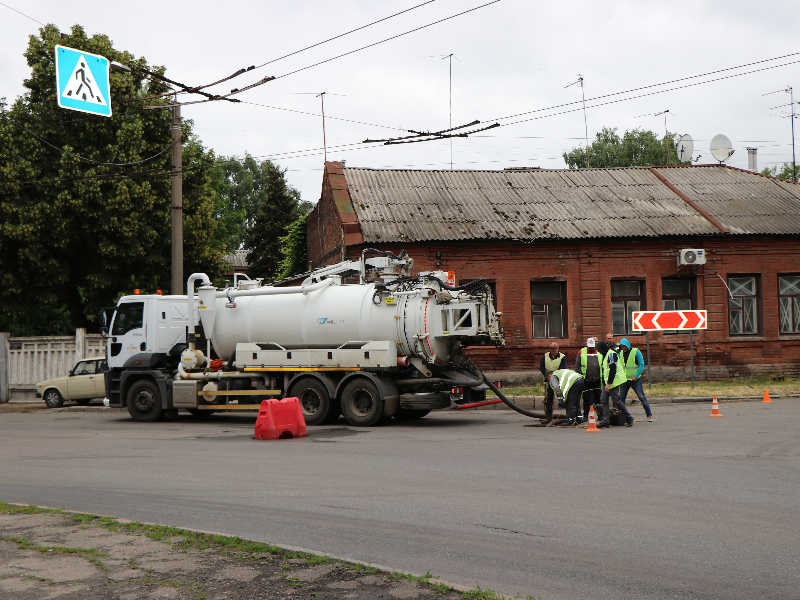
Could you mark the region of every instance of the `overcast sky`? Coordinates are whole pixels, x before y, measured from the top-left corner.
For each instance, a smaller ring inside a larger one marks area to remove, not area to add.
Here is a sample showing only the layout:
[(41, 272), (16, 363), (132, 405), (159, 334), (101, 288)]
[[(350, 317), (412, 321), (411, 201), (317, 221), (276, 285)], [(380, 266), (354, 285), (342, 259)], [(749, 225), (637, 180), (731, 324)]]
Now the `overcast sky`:
[[(336, 60), (279, 79), (240, 95), (240, 99), (265, 106), (219, 102), (183, 107), (183, 115), (194, 120), (196, 134), (219, 155), (269, 157), (288, 170), (287, 177), (307, 201), (316, 202), (320, 195), (323, 159), (319, 92), (327, 92), (325, 103), (328, 160), (346, 160), (348, 167), (450, 169), (451, 144), (445, 140), (396, 146), (362, 145), (362, 140), (401, 136), (406, 129), (437, 130), (449, 127), (449, 60), (440, 57), (452, 53), (452, 122), (455, 127), (478, 119), (482, 124), (501, 123), (502, 127), (453, 141), (453, 169), (498, 169), (527, 166), (565, 168), (562, 153), (584, 142), (584, 112), (555, 113), (580, 107), (541, 110), (580, 100), (580, 86), (565, 87), (584, 75), (589, 139), (602, 127), (645, 128), (664, 135), (664, 116), (652, 116), (668, 109), (667, 128), (693, 137), (700, 164), (713, 162), (708, 143), (717, 133), (729, 136), (736, 151), (728, 164), (747, 169), (747, 147), (758, 147), (758, 168), (792, 161), (791, 126), (788, 111), (789, 94), (764, 94), (795, 85), (800, 100), (800, 63), (672, 91), (661, 90), (800, 60), (800, 53), (780, 60), (767, 60), (799, 52), (795, 2), (777, 0), (768, 2), (677, 0), (669, 3), (588, 0), (552, 2), (502, 0), (494, 4)], [(89, 34), (108, 34), (115, 47), (167, 67), (167, 76), (188, 85), (208, 84), (243, 67), (258, 65), (419, 4), (425, 0), (373, 1), (187, 1), (1, 0), (29, 18), (0, 5), (0, 95), (10, 100), (23, 93), (22, 80), (30, 74), (23, 56), (30, 34), (38, 34), (39, 22), (56, 24), (63, 32), (80, 23)], [(276, 77), (484, 4), (487, 0), (436, 0), (394, 18), (273, 63), (213, 89), (225, 92), (271, 75)], [(759, 61), (758, 65), (595, 101), (589, 99)], [(596, 107), (592, 105), (652, 92), (661, 93)]]

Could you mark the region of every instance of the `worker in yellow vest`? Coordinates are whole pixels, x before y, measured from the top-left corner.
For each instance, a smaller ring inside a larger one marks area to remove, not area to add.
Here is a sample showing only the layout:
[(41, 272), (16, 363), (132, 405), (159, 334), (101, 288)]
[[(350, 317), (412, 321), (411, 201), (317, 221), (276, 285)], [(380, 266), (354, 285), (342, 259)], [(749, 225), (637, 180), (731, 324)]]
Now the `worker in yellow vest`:
[(605, 342), (599, 342), (597, 351), (605, 355), (601, 369), (602, 390), (600, 399), (603, 409), (603, 419), (597, 426), (602, 429), (610, 426), (610, 415), (609, 398), (611, 399), (616, 409), (620, 410), (625, 418), (627, 427), (632, 427), (634, 419), (630, 414), (625, 405), (619, 398), (619, 387), (627, 381), (624, 366), (620, 363), (618, 353)]
[(547, 372), (554, 372), (560, 369), (566, 369), (566, 358), (565, 354), (559, 352), (559, 347), (556, 342), (552, 342), (549, 353), (545, 353), (540, 362), (539, 368), (545, 381), (545, 423), (552, 421), (554, 396), (552, 388), (546, 383), (546, 376)]
[(621, 401), (625, 403), (629, 389), (633, 388), (636, 395), (641, 402), (646, 414), (647, 422), (653, 422), (652, 412), (644, 392), (641, 377), (644, 367), (644, 361), (641, 351), (637, 348), (633, 348), (627, 338), (623, 338), (619, 344), (619, 351), (620, 361), (625, 367), (627, 381), (621, 386), (619, 392)]
[(575, 371), (580, 373), (584, 380), (583, 403), (583, 420), (588, 421), (589, 408), (593, 405), (596, 405), (595, 411), (599, 415), (601, 390), (601, 369), (603, 356), (597, 352), (595, 338), (589, 337), (586, 342), (586, 345), (579, 353), (576, 357), (575, 366)]
[(570, 426), (576, 423), (581, 425), (582, 421), (580, 413), (580, 400), (583, 392), (584, 384), (584, 380), (577, 372), (567, 369), (559, 369), (554, 372), (547, 372), (545, 376), (548, 384), (548, 387), (553, 390), (554, 394), (559, 400), (559, 407), (566, 407), (566, 417), (565, 426)]

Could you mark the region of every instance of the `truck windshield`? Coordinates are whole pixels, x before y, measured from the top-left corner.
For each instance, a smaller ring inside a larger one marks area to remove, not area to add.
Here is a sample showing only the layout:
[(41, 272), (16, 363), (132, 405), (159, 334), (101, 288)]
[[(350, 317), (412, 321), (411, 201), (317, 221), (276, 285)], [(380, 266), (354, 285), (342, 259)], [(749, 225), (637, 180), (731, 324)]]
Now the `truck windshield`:
[(133, 302), (120, 305), (117, 309), (112, 328), (111, 336), (123, 335), (129, 331), (143, 327), (143, 316), (144, 302)]

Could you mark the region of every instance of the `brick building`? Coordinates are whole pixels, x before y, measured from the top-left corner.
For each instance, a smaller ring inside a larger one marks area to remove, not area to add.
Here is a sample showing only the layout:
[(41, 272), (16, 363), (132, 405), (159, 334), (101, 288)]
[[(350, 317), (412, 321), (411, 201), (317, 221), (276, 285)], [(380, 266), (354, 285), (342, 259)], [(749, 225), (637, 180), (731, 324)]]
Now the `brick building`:
[[(307, 220), (309, 262), (313, 268), (354, 258), (366, 247), (408, 252), (415, 260), (415, 270), (455, 270), (458, 283), (484, 277), (493, 288), (508, 342), (504, 349), (472, 349), (469, 354), (486, 370), (535, 370), (542, 354), (554, 339), (572, 360), (589, 335), (604, 336), (609, 330), (645, 349), (644, 335), (631, 333), (631, 311), (696, 308), (708, 310), (708, 329), (695, 333), (695, 365), (701, 379), (778, 371), (800, 376), (800, 185), (725, 166), (647, 167), (578, 170), (424, 171), (343, 168), (340, 162), (325, 165), (321, 199)], [(667, 372), (685, 372), (689, 359), (689, 334), (650, 333), (651, 363)], [(681, 249), (702, 249), (708, 262), (702, 266), (678, 266)]]

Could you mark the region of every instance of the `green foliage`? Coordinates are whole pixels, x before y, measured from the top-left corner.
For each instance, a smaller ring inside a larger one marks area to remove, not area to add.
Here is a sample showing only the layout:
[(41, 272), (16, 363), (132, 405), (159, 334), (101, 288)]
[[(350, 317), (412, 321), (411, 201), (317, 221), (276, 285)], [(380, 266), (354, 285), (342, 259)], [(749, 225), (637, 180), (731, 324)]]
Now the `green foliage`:
[[(107, 118), (61, 109), (56, 105), (54, 46), (60, 44), (104, 56), (123, 64), (163, 73), (163, 67), (149, 67), (145, 59), (113, 48), (110, 38), (99, 34), (90, 37), (77, 24), (62, 42), (58, 28), (50, 24), (30, 39), (25, 55), (32, 75), (23, 82), (28, 91), (9, 106), (0, 99), (0, 257), (0, 330), (17, 335), (67, 334), (80, 325), (92, 329), (99, 308), (113, 304), (120, 294), (139, 288), (146, 292), (170, 288), (171, 169), (171, 111), (167, 109), (142, 110), (142, 102), (120, 103), (121, 99), (148, 96), (169, 91), (163, 84), (137, 73), (110, 73), (113, 118)], [(215, 226), (214, 193), (207, 167), (215, 158), (191, 133), (192, 121), (183, 121), (184, 272), (204, 271), (213, 277), (222, 272), (222, 251), (212, 238)], [(147, 100), (149, 105), (166, 104), (165, 99)], [(98, 162), (87, 162), (74, 155)]]
[(279, 264), (279, 272), (275, 279), (283, 279), (307, 271), (306, 217), (305, 213), (286, 228), (286, 235), (279, 238), (280, 250), (283, 257)]
[(776, 165), (770, 168), (765, 168), (762, 170), (762, 174), (780, 178), (790, 181), (797, 182), (800, 178), (800, 164), (792, 165), (792, 163), (784, 163), (781, 169)]
[[(597, 135), (589, 147), (589, 162), (592, 168), (602, 168), (675, 164), (681, 164), (677, 156), (675, 144), (678, 135), (670, 132), (661, 141), (653, 131), (638, 129), (627, 131), (621, 139), (617, 134), (618, 130), (604, 127)], [(580, 146), (562, 154), (569, 169), (587, 168), (587, 153), (585, 147)]]

